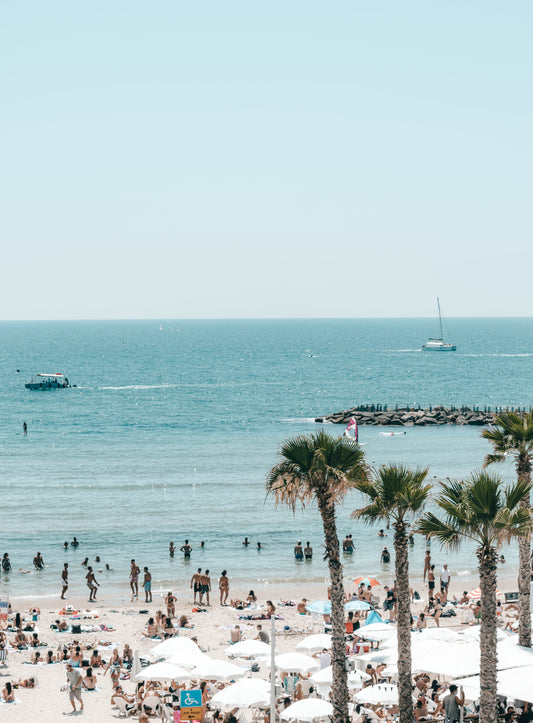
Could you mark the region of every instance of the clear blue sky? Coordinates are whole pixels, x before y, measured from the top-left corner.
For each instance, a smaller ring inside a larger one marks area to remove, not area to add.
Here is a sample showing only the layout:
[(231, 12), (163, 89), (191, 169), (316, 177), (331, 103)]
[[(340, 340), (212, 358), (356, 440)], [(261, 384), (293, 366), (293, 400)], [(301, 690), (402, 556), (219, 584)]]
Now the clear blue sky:
[(480, 0), (362, 2), (358, 0), (211, 1), (145, 0), (82, 3), (32, 1), (3, 3), (0, 12), (1, 93), (0, 98), (0, 223), (1, 253), (0, 318), (101, 318), (429, 316), (435, 313), (435, 295), (440, 295), (447, 316), (531, 315), (532, 241), (531, 237), (532, 155), (532, 2)]

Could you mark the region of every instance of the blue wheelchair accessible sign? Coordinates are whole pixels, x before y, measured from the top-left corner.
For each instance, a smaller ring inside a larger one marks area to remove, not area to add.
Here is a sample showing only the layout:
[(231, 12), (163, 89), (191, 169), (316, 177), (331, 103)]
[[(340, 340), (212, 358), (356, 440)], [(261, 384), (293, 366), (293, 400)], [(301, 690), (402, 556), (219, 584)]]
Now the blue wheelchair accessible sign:
[(195, 690), (185, 690), (180, 692), (180, 708), (187, 708), (192, 707), (196, 708), (202, 706), (202, 694), (200, 688)]

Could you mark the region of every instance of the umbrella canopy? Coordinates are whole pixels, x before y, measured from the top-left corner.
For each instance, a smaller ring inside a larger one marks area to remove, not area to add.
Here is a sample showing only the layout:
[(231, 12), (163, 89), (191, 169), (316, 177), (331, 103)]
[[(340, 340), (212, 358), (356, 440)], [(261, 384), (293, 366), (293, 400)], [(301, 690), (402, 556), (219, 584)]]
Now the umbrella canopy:
[[(331, 602), (329, 601), (315, 601), (310, 603), (306, 606), (306, 610), (312, 613), (324, 615), (331, 615)], [(343, 606), (346, 611), (357, 611), (370, 610), (371, 608), (370, 604), (364, 601), (350, 601)]]
[(372, 705), (379, 705), (390, 706), (398, 704), (398, 690), (397, 686), (388, 684), (379, 684), (364, 688), (354, 695), (354, 700), (359, 703), (366, 703)]
[[(481, 598), (481, 588), (478, 587), (467, 594), (468, 595), (466, 596), (472, 600), (480, 600)], [(495, 595), (500, 596), (501, 592), (497, 590)]]
[[(481, 628), (478, 624), (477, 626), (468, 627), (458, 633), (457, 634), (459, 640), (472, 641), (479, 641)], [(497, 629), (496, 634), (498, 641), (508, 640), (509, 636), (501, 629)]]
[(461, 639), (459, 633), (448, 628), (439, 628), (426, 628), (421, 630), (421, 632), (416, 634), (420, 639), (427, 640), (436, 640), (446, 642), (459, 642)]
[[(363, 671), (357, 670), (358, 671), (353, 671), (348, 674), (348, 687), (352, 689), (361, 687), (363, 683), (370, 679), (369, 675)], [(314, 682), (318, 685), (332, 685), (332, 666), (329, 666), (319, 671), (314, 673), (311, 677)]]
[(344, 607), (346, 611), (367, 611), (371, 609), (370, 604), (365, 601), (357, 600), (355, 601), (351, 601), (346, 603)]
[(365, 577), (358, 577), (353, 581), (355, 585), (359, 585), (363, 584), (366, 587), (370, 585), (372, 587), (379, 585), (380, 585), (379, 581), (373, 578)]
[(209, 658), (207, 660), (199, 663), (190, 673), (190, 678), (198, 680), (209, 680), (223, 682), (228, 682), (244, 678), (246, 674), (244, 670), (238, 666), (230, 662), (221, 660), (216, 660)]
[[(526, 666), (518, 668), (512, 668), (505, 670), (499, 671), (497, 675), (497, 693), (502, 696), (531, 703), (533, 703), (533, 667)], [(465, 697), (470, 700), (478, 700), (480, 693), (480, 680), (479, 675), (455, 680), (452, 682), (464, 688), (465, 692)]]
[(306, 637), (296, 645), (296, 651), (317, 652), (326, 649), (330, 649), (332, 645), (331, 636), (330, 634), (314, 634)]
[(140, 681), (170, 681), (175, 680), (179, 682), (189, 681), (191, 677), (189, 672), (179, 667), (168, 662), (159, 662), (145, 668), (134, 677), (135, 680)]
[(327, 701), (322, 700), (318, 698), (307, 698), (294, 703), (281, 712), (280, 716), (282, 720), (292, 720), (305, 722), (309, 722), (327, 718), (333, 715), (333, 705)]
[(276, 669), (289, 673), (301, 673), (305, 674), (319, 669), (320, 665), (316, 659), (301, 653), (295, 652), (282, 654), (275, 657), (275, 665)]
[(396, 626), (382, 622), (363, 626), (357, 632), (358, 636), (365, 639), (378, 641), (387, 639), (397, 635), (397, 631)]
[(265, 680), (254, 678), (246, 678), (235, 683), (216, 693), (211, 700), (210, 705), (227, 711), (237, 708), (268, 707), (270, 703), (270, 684)]
[(168, 639), (160, 643), (153, 648), (152, 648), (151, 652), (154, 657), (160, 659), (167, 659), (178, 653), (187, 652), (191, 654), (192, 656), (198, 653), (201, 653), (199, 646), (189, 638), (176, 636)]
[(398, 669), (397, 665), (393, 664), (388, 664), (385, 668), (381, 670), (380, 675), (381, 676), (385, 678), (395, 677), (398, 673)]
[(257, 640), (244, 640), (226, 648), (226, 655), (229, 657), (233, 657), (252, 658), (270, 655), (271, 651), (270, 645)]
[(378, 622), (382, 623), (384, 622), (380, 615), (374, 609), (367, 617), (365, 622), (364, 625), (366, 627), (372, 624), (378, 623)]

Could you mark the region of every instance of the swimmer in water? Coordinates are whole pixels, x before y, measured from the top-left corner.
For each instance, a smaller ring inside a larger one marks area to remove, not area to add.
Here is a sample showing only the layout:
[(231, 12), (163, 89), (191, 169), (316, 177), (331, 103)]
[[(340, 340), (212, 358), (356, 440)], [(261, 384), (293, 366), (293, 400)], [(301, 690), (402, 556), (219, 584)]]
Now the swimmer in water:
[(192, 548), (187, 539), (186, 539), (184, 543), (185, 544), (181, 546), (180, 551), (182, 551), (184, 555), (184, 558), (190, 558), (192, 550)]
[(259, 542), (257, 542), (257, 549), (259, 552), (262, 548), (262, 544)]
[(173, 542), (172, 540), (169, 544), (169, 554), (172, 558), (174, 555), (175, 551), (175, 547)]
[(250, 543), (247, 537), (245, 537), (243, 543), (242, 541), (242, 545), (246, 547), (249, 546)]

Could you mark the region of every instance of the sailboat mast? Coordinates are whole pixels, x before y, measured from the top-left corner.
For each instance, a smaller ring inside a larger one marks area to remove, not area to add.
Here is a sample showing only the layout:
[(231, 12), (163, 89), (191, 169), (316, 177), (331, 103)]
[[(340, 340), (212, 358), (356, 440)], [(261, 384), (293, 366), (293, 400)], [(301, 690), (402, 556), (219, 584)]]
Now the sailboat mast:
[(440, 334), (440, 338), (443, 339), (443, 335), (442, 322), (441, 313), (440, 302), (439, 297), (437, 297), (438, 309), (439, 316)]

